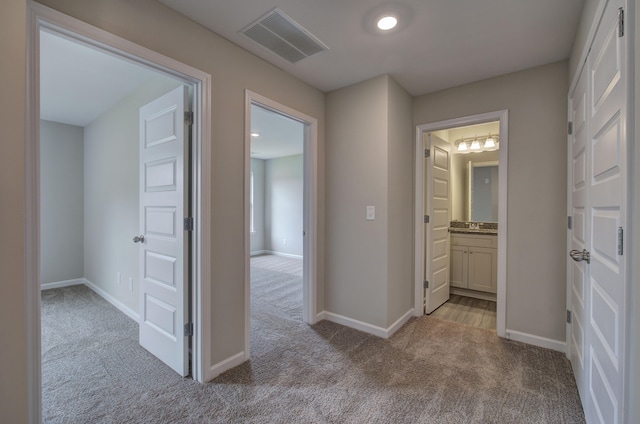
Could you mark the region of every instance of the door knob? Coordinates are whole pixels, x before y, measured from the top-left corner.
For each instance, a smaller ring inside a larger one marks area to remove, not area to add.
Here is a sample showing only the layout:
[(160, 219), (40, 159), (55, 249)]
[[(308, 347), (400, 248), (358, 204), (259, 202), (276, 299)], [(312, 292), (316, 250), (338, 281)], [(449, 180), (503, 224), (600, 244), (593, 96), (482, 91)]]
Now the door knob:
[(144, 235), (139, 235), (141, 236), (136, 236), (133, 238), (133, 242), (136, 243), (140, 243), (144, 242)]
[(588, 265), (590, 262), (590, 252), (585, 249), (581, 250), (583, 251), (576, 250), (572, 250), (568, 253), (572, 259), (577, 262), (586, 261)]

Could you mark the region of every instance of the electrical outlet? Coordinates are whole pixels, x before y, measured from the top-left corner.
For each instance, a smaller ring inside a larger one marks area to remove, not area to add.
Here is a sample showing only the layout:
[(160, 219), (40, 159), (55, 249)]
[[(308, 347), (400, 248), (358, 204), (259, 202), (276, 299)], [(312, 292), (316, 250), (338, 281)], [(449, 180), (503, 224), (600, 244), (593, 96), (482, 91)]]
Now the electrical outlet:
[(132, 291), (133, 291), (133, 277), (129, 277), (129, 290)]

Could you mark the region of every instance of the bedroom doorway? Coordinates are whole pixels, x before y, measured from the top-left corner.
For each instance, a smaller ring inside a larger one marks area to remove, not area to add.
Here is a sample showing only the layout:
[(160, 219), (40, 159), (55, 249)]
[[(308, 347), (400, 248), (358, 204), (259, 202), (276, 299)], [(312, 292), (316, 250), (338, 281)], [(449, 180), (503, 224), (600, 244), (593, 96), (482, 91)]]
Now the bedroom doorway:
[(312, 324), (316, 322), (316, 231), (317, 179), (316, 156), (317, 120), (255, 93), (246, 91), (245, 151), (245, 329), (246, 359), (250, 356), (251, 321), (253, 309), (261, 314), (270, 314), (269, 309), (274, 308), (287, 315), (286, 319)]
[[(27, 167), (26, 220), (31, 231), (27, 236), (26, 254), (28, 267), (31, 271), (27, 276), (27, 301), (28, 321), (27, 330), (29, 365), (32, 372), (29, 379), (29, 404), (35, 421), (40, 419), (42, 408), (41, 392), (43, 385), (42, 373), (41, 302), (41, 251), (45, 248), (40, 231), (40, 219), (43, 202), (39, 180), (41, 160), (40, 149), (42, 132), (40, 107), (48, 94), (41, 92), (41, 57), (42, 37), (50, 36), (124, 62), (133, 67), (139, 67), (173, 81), (174, 85), (188, 87), (190, 92), (189, 103), (193, 106), (192, 145), (192, 171), (189, 178), (194, 179), (188, 202), (195, 224), (189, 244), (193, 256), (186, 266), (192, 274), (193, 288), (189, 296), (192, 301), (192, 308), (187, 313), (194, 325), (193, 336), (187, 336), (191, 341), (192, 375), (195, 380), (202, 382), (211, 378), (202, 361), (210, 357), (210, 323), (202, 318), (208, 317), (208, 304), (202, 301), (208, 298), (210, 279), (210, 264), (200, 258), (209, 255), (210, 214), (208, 197), (210, 181), (209, 128), (210, 76), (197, 70), (34, 2), (30, 7), (32, 17), (29, 35), (28, 55), (28, 86), (30, 94), (28, 98), (26, 169)], [(120, 291), (132, 292), (139, 274), (137, 265), (135, 271), (118, 273), (109, 276), (111, 281), (120, 285)], [(118, 302), (116, 297), (94, 290), (102, 297), (126, 314), (138, 306), (138, 297)], [(60, 281), (60, 277), (52, 277), (63, 286), (78, 283), (86, 287), (84, 274), (77, 278)], [(130, 115), (137, 128), (139, 115), (137, 110)], [(136, 130), (132, 141), (137, 151), (139, 134)], [(83, 143), (83, 129), (79, 126), (78, 142)], [(54, 125), (50, 133), (60, 129), (60, 125)], [(133, 245), (133, 235), (125, 240)], [(136, 164), (134, 181), (138, 181)], [(127, 160), (123, 155), (115, 159)], [(135, 220), (138, 228), (138, 217), (136, 213)], [(102, 85), (93, 83), (97, 89)]]

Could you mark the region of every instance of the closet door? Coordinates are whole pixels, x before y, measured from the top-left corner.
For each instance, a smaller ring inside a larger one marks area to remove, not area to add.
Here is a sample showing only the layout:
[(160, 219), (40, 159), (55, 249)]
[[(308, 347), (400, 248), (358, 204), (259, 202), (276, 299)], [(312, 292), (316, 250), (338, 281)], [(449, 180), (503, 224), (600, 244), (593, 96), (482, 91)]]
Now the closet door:
[(625, 300), (627, 295), (625, 250), (623, 244), (622, 235), (627, 227), (626, 200), (627, 196), (626, 81), (626, 40), (619, 25), (619, 14), (623, 4), (622, 0), (608, 2), (592, 46), (589, 63), (590, 82), (589, 87), (590, 112), (588, 148), (591, 165), (587, 181), (590, 236), (586, 243), (591, 254), (588, 269), (590, 297), (588, 346), (589, 352), (588, 391), (592, 401), (588, 403), (587, 417), (592, 422), (620, 423), (623, 417), (626, 316)]
[(625, 303), (629, 290), (626, 275), (626, 252), (622, 236), (627, 226), (627, 186), (628, 182), (626, 116), (627, 111), (626, 40), (621, 23), (623, 0), (609, 0), (605, 7), (588, 57), (571, 100), (571, 111), (575, 134), (570, 143), (571, 172), (569, 189), (573, 220), (573, 229), (570, 240), (571, 256), (575, 262), (569, 264), (570, 306), (573, 314), (569, 342), (570, 356), (588, 423), (621, 423), (625, 419), (624, 414), (626, 307)]

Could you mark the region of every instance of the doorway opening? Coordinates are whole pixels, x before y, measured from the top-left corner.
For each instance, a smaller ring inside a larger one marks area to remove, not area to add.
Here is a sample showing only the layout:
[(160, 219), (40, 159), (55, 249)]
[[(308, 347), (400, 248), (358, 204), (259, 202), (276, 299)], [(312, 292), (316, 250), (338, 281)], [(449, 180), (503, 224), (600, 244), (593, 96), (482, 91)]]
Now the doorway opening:
[[(28, 385), (29, 407), (34, 422), (40, 421), (42, 412), (41, 277), (54, 278), (49, 287), (79, 284), (88, 286), (135, 321), (139, 302), (135, 292), (141, 268), (116, 270), (105, 277), (113, 287), (100, 286), (89, 281), (84, 274), (84, 265), (80, 264), (81, 274), (75, 278), (62, 280), (43, 265), (47, 259), (50, 246), (47, 241), (51, 235), (41, 236), (41, 229), (51, 230), (56, 220), (43, 221), (49, 218), (47, 200), (42, 197), (51, 191), (40, 180), (41, 165), (48, 160), (41, 155), (41, 144), (50, 135), (56, 141), (59, 130), (75, 132), (75, 143), (82, 147), (86, 137), (84, 126), (47, 121), (42, 128), (40, 104), (45, 110), (48, 94), (41, 91), (40, 77), (46, 77), (43, 57), (52, 43), (66, 43), (67, 47), (86, 50), (122, 63), (131, 68), (145, 68), (145, 75), (155, 74), (149, 84), (159, 84), (152, 88), (145, 86), (147, 95), (157, 89), (160, 95), (166, 88), (185, 87), (193, 118), (191, 151), (182, 163), (191, 165), (184, 178), (192, 181), (191, 189), (185, 190), (186, 210), (190, 210), (194, 225), (189, 238), (185, 238), (185, 249), (192, 252), (191, 258), (184, 263), (185, 273), (192, 276), (191, 290), (185, 290), (184, 313), (188, 320), (193, 323), (193, 335), (185, 335), (185, 357), (192, 360), (191, 376), (200, 383), (209, 379), (208, 368), (202, 365), (210, 362), (210, 320), (207, 299), (210, 291), (209, 262), (201, 260), (210, 253), (209, 209), (210, 175), (209, 94), (210, 76), (194, 69), (39, 4), (33, 2), (30, 6), (31, 23), (29, 34), (28, 56), (29, 60), (26, 171), (27, 244), (26, 248), (27, 268), (31, 271), (26, 275), (27, 293), (27, 334), (30, 372)], [(85, 164), (85, 152), (76, 158), (83, 161), (78, 173), (67, 180), (75, 180), (82, 193), (74, 196), (75, 202), (84, 204), (84, 168), (93, 168), (95, 164), (104, 164), (108, 158), (98, 153), (93, 164)], [(121, 176), (125, 183), (129, 181), (133, 187), (137, 205), (139, 167), (135, 166), (132, 175)], [(111, 168), (124, 168), (123, 163), (132, 158), (122, 152), (112, 154)], [(133, 213), (134, 233), (121, 236), (124, 242), (133, 244), (133, 235), (140, 235), (137, 207)], [(137, 130), (139, 117), (137, 108), (134, 114), (129, 114), (135, 128), (133, 139), (136, 153), (140, 134)], [(118, 97), (111, 103), (125, 102), (136, 89), (129, 81), (122, 81), (131, 91)], [(104, 80), (91, 82), (91, 74), (81, 76), (88, 83), (87, 87), (104, 88)], [(106, 228), (98, 223), (95, 227), (104, 231), (121, 231), (132, 230), (126, 225)], [(113, 134), (107, 138), (115, 143), (122, 134)], [(84, 250), (82, 245), (87, 239), (83, 234), (80, 251), (84, 261)], [(54, 199), (50, 204), (60, 205), (65, 199)], [(54, 115), (46, 115), (43, 111), (42, 118), (52, 120)], [(75, 228), (85, 227), (84, 218)], [(106, 204), (115, 205), (119, 200), (113, 199)], [(116, 213), (112, 210), (113, 215), (129, 215), (121, 211)], [(151, 270), (147, 261), (144, 272)], [(114, 181), (104, 181), (106, 188)], [(82, 104), (76, 103), (75, 108), (83, 108)], [(181, 221), (176, 230), (183, 230)], [(95, 238), (89, 243), (99, 243)], [(78, 175), (83, 181), (78, 184)], [(95, 118), (87, 118), (93, 123)]]
[(506, 303), (507, 158), (508, 144), (507, 120), (508, 112), (504, 110), (417, 126), (416, 151), (415, 273), (416, 277), (414, 316), (428, 314), (481, 327), (495, 329), (498, 335), (504, 338)]
[(246, 99), (245, 146), (245, 346), (245, 357), (249, 359), (252, 309), (251, 295), (254, 290), (261, 303), (252, 305), (263, 314), (270, 308), (280, 309), (290, 319), (311, 324), (316, 323), (316, 234), (317, 176), (316, 155), (317, 121), (313, 118), (247, 90)]

